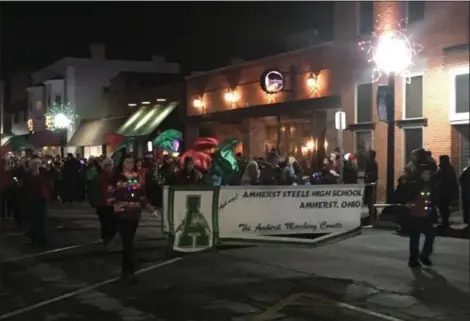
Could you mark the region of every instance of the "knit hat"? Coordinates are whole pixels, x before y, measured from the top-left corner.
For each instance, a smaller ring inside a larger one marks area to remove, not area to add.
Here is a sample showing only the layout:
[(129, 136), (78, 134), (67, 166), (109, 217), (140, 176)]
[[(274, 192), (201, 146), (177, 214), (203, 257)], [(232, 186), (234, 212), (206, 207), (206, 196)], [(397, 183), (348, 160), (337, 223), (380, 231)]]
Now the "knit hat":
[(350, 161), (354, 160), (354, 155), (350, 153), (346, 153), (344, 156), (344, 160), (346, 161)]

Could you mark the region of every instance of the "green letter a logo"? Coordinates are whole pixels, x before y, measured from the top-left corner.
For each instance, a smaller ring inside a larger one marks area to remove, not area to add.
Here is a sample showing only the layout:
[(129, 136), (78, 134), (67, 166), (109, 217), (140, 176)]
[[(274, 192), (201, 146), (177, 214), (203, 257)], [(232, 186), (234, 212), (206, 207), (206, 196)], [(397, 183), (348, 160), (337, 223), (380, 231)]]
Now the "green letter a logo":
[(186, 215), (181, 224), (176, 230), (182, 231), (180, 237), (178, 246), (184, 248), (204, 248), (210, 246), (210, 242), (211, 232), (208, 224), (204, 217), (200, 212), (201, 202), (201, 195), (188, 195), (186, 201)]

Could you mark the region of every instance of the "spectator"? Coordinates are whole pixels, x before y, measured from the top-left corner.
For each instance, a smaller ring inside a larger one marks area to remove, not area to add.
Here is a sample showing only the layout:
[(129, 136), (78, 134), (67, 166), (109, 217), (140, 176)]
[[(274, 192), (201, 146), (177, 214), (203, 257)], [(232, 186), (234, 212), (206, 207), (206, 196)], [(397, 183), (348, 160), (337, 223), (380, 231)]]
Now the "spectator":
[(469, 223), (470, 213), (470, 196), (469, 198), (470, 192), (470, 160), (469, 163), (467, 167), (462, 171), (459, 181), (460, 181), (461, 191), (461, 195), (462, 213), (464, 221), (467, 225)]
[(23, 196), (27, 205), (27, 213), (30, 223), (30, 230), (29, 234), (34, 245), (46, 246), (47, 242), (46, 233), (46, 212), (47, 200), (49, 195), (47, 179), (40, 170), (41, 162), (40, 158), (34, 158), (29, 161), (30, 169), (25, 175), (23, 182)]
[(278, 164), (279, 160), (279, 156), (275, 150), (272, 150), (268, 155), (266, 165), (266, 167), (261, 170), (260, 175), (259, 182), (260, 180), (260, 185), (279, 185), (281, 178), (281, 170)]
[[(436, 173), (434, 181), (436, 182), (437, 190), (437, 206), (441, 215), (442, 221), (442, 228), (447, 229), (451, 226), (449, 221), (451, 212), (450, 208), (452, 200), (458, 199), (458, 183), (456, 174), (455, 170), (450, 163), (449, 155), (441, 155), (439, 161), (440, 161), (438, 170)], [(431, 163), (432, 169), (434, 169), (432, 162)]]

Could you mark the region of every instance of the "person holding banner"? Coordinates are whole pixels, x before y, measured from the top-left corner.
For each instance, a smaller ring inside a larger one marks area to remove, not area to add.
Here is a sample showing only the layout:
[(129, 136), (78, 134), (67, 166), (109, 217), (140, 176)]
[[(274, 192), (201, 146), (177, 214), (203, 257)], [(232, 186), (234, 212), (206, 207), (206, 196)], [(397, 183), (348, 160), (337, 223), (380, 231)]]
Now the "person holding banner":
[(134, 240), (141, 216), (142, 208), (146, 202), (145, 192), (139, 180), (139, 175), (135, 170), (135, 165), (134, 158), (128, 154), (122, 159), (122, 168), (117, 170), (114, 180), (115, 183), (108, 187), (107, 204), (112, 205), (115, 216), (115, 221), (117, 230), (121, 237), (123, 254), (122, 259), (122, 275), (124, 279), (128, 279), (133, 283), (137, 282), (134, 276), (135, 269), (134, 246)]

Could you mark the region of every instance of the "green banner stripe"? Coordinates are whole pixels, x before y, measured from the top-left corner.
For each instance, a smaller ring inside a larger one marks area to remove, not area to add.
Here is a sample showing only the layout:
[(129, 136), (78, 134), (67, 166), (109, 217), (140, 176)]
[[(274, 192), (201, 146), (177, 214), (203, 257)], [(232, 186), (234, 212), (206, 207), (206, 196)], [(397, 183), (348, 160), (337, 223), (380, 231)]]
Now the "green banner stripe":
[(219, 222), (218, 218), (219, 214), (219, 200), (220, 188), (216, 188), (213, 190), (212, 197), (212, 214), (211, 212), (212, 218), (212, 222), (213, 228), (212, 226), (213, 234), (213, 243), (214, 245), (218, 243), (219, 239)]
[(174, 223), (174, 190), (171, 186), (168, 190), (168, 217), (169, 229), (169, 233), (170, 235), (174, 235), (175, 234)]

